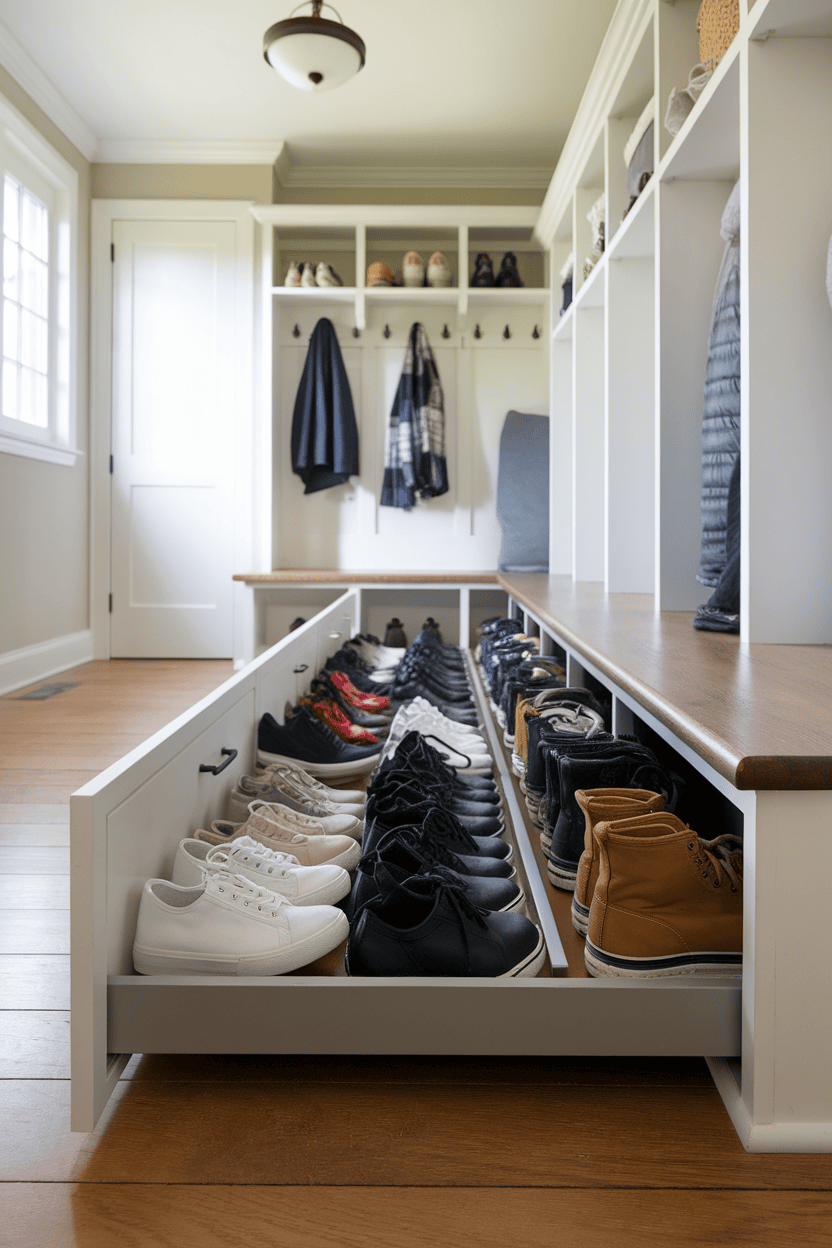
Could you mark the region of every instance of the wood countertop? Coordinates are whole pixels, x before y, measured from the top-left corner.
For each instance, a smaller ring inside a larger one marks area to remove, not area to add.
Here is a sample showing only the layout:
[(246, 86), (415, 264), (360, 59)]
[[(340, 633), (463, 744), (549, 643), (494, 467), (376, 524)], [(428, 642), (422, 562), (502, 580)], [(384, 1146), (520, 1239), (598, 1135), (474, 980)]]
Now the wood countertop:
[(277, 569), (267, 573), (247, 573), (235, 574), (232, 579), (253, 585), (300, 584), (428, 584), (445, 585), (484, 584), (497, 586), (497, 572), (451, 571), (447, 572), (425, 571), (348, 571), (341, 569)]
[(503, 588), (565, 642), (655, 716), (740, 790), (832, 789), (832, 646), (741, 644), (737, 636), (693, 630), (691, 612), (654, 613), (652, 595), (605, 594), (601, 584), (572, 582), (570, 578), (533, 574), (497, 574)]

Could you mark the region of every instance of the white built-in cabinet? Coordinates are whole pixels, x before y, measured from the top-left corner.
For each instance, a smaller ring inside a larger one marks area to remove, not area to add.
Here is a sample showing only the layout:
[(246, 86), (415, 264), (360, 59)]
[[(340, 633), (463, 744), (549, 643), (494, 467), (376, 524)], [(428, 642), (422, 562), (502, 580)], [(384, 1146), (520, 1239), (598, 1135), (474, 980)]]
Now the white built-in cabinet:
[[(818, 155), (817, 140), (832, 122), (832, 2), (828, 0), (740, 0), (740, 31), (675, 139), (663, 125), (670, 88), (683, 88), (699, 56), (696, 20), (701, 0), (621, 0), (537, 221), (536, 236), (549, 251), (554, 290), (551, 344), (551, 570), (616, 591), (653, 594), (657, 610), (692, 610), (712, 592), (694, 582), (699, 560), (702, 402), (714, 287), (724, 246), (719, 230), (721, 215), (735, 180), (742, 181), (742, 638), (747, 641), (824, 644), (832, 641), (832, 421), (832, 316), (825, 292), (826, 253), (832, 228), (832, 163)], [(654, 99), (656, 173), (622, 223), (628, 199), (623, 147), (640, 113)], [(583, 282), (580, 268), (592, 245), (586, 211), (602, 193), (606, 198), (607, 244), (603, 258)], [(559, 269), (573, 249), (577, 257), (573, 306), (560, 317)]]
[[(547, 415), (549, 399), (550, 280), (547, 251), (531, 237), (538, 210), (531, 207), (338, 206), (273, 206), (254, 207), (259, 247), (258, 345), (257, 570), (318, 568), (372, 571), (494, 571), (501, 539), (494, 506), (500, 433), (508, 409)], [(408, 512), (379, 506), (387, 426), (411, 325), (418, 320), (425, 326), (444, 389), (450, 492)], [(359, 432), (360, 473), (347, 484), (307, 496), (291, 468), (290, 442), (293, 408), (312, 330), (321, 316), (329, 318), (335, 326), (354, 401)], [(395, 273), (409, 249), (417, 250), (426, 264), (433, 251), (442, 251), (452, 270), (452, 286), (443, 289), (366, 287), (366, 270), (373, 261), (385, 261)], [(468, 284), (478, 252), (490, 253), (496, 274), (506, 251), (515, 252), (524, 287), (471, 289)], [(346, 284), (339, 288), (288, 288), (283, 284), (290, 261), (329, 262)]]

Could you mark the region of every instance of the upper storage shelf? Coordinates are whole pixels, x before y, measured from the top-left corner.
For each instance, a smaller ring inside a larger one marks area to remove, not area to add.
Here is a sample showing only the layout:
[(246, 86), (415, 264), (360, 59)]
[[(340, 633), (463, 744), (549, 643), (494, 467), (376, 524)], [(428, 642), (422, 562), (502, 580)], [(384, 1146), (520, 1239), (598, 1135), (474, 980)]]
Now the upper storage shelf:
[[(301, 206), (255, 206), (252, 213), (271, 238), (271, 270), (262, 277), (277, 303), (298, 307), (311, 303), (347, 302), (354, 304), (356, 328), (365, 328), (368, 306), (421, 304), (454, 308), (461, 320), (471, 307), (492, 307), (534, 304), (544, 310), (549, 302), (549, 254), (531, 237), (538, 210), (534, 207), (336, 206)], [(448, 286), (367, 285), (368, 267), (383, 264), (394, 274), (402, 272), (406, 253), (417, 251), (426, 269), (433, 253), (440, 252), (447, 262), (450, 278)], [(290, 262), (316, 264), (322, 261), (331, 266), (345, 284), (332, 287), (292, 287), (284, 285)], [(508, 252), (514, 255), (522, 287), (470, 286), (479, 254), (489, 255), (495, 279)]]

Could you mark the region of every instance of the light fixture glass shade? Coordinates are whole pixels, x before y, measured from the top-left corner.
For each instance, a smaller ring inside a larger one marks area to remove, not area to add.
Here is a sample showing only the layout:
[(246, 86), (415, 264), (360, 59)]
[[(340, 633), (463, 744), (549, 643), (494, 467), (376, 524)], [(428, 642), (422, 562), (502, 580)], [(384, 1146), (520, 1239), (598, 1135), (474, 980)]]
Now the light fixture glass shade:
[(364, 65), (365, 45), (357, 34), (342, 24), (315, 17), (288, 19), (271, 27), (264, 36), (264, 58), (291, 85), (309, 91), (324, 91), (340, 86), (356, 74)]

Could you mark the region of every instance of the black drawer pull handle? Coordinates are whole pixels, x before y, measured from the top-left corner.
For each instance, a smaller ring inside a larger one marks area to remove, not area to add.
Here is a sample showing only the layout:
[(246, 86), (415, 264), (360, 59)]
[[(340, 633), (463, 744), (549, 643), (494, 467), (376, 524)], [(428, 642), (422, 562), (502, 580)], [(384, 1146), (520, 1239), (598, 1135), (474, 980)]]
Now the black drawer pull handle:
[(300, 674), (308, 670), (308, 664), (300, 664), (293, 669), (293, 674)]
[(218, 765), (200, 764), (199, 769), (200, 773), (207, 772), (217, 775), (230, 765), (231, 762), (237, 757), (238, 751), (232, 748), (222, 747), (220, 752), (222, 756), (227, 756), (224, 762)]

